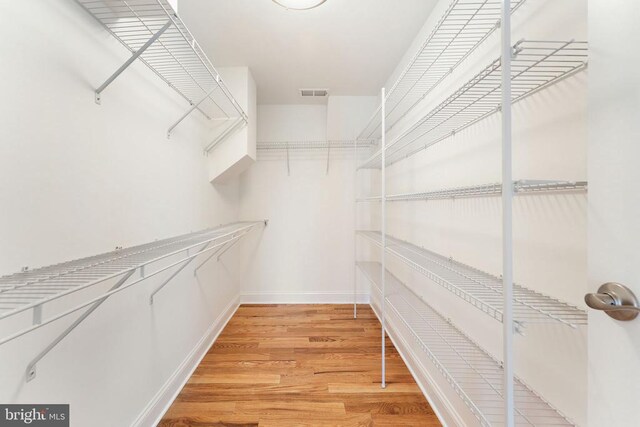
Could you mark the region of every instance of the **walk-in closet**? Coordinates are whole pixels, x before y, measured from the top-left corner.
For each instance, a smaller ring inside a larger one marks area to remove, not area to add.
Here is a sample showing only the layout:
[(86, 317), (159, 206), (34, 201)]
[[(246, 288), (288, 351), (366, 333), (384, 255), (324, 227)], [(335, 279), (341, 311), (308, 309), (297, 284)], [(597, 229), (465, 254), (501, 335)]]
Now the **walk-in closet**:
[(640, 3), (625, 0), (0, 0), (0, 287), (0, 426), (115, 427), (253, 426), (257, 427), (366, 426), (400, 427), (547, 426), (632, 427), (640, 424), (636, 409), (640, 396), (640, 243), (640, 199), (634, 185), (640, 180), (640, 79)]

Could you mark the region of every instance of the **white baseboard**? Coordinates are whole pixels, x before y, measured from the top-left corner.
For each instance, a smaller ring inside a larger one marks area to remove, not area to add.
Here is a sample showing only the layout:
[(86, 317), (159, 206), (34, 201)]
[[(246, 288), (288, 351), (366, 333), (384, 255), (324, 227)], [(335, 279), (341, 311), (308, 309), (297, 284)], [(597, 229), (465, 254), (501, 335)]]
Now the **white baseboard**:
[(240, 296), (236, 296), (222, 312), (207, 331), (202, 338), (196, 345), (144, 409), (133, 424), (133, 426), (140, 427), (149, 427), (156, 426), (161, 420), (164, 415), (180, 392), (226, 325), (235, 313), (240, 304)]
[[(399, 331), (394, 321), (387, 316), (386, 321), (386, 326), (387, 334), (409, 370), (436, 415), (444, 427), (453, 426), (465, 426), (465, 423), (443, 391), (438, 387), (428, 371), (421, 362), (419, 358), (407, 343), (404, 337)], [(380, 316), (377, 308), (372, 300), (370, 306), (380, 321)], [(372, 290), (377, 290), (373, 286)]]
[[(309, 292), (307, 293), (245, 293), (240, 296), (240, 302), (246, 304), (352, 304), (354, 301), (354, 293), (335, 293)], [(365, 294), (356, 294), (356, 300), (358, 304), (369, 304), (369, 293)]]

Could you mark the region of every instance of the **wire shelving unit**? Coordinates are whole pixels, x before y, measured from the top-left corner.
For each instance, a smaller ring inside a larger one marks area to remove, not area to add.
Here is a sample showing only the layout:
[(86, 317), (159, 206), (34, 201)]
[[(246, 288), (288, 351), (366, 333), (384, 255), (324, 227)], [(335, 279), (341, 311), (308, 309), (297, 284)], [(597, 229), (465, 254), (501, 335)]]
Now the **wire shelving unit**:
[(237, 102), (208, 58), (184, 23), (166, 0), (75, 0), (83, 7), (132, 53), (132, 57), (101, 86), (96, 91), (96, 102), (100, 102), (102, 91), (123, 71), (136, 59), (140, 60), (188, 102), (191, 106), (180, 119), (169, 128), (168, 135), (185, 118), (192, 112), (197, 109), (209, 119), (218, 119), (247, 123), (247, 115)]
[[(500, 362), (491, 356), (444, 317), (435, 310), (419, 295), (405, 285), (389, 272), (385, 270), (385, 278), (387, 286), (386, 297), (387, 307), (397, 314), (403, 325), (431, 361), (483, 426), (499, 426), (504, 424), (503, 370)], [(515, 394), (515, 421), (517, 425), (528, 426), (569, 426), (573, 424), (537, 394), (516, 378), (514, 382)], [(380, 279), (382, 275), (381, 265), (376, 262), (362, 262), (357, 265), (381, 296)]]
[[(434, 28), (388, 92), (386, 100), (386, 128), (387, 132), (422, 100), (488, 37), (498, 28), (501, 16), (501, 0), (455, 0), (449, 6)], [(381, 120), (380, 109), (378, 109), (361, 132), (358, 138), (365, 139), (379, 136), (381, 131)], [(526, 0), (511, 0), (511, 14), (526, 1)]]
[[(424, 192), (395, 194), (386, 195), (386, 200), (390, 202), (399, 201), (438, 200), (445, 199), (468, 198), (479, 197), (500, 196), (502, 192), (502, 183), (492, 183), (479, 185), (465, 186)], [(514, 194), (586, 191), (588, 186), (586, 181), (566, 181), (544, 180), (518, 180), (513, 183)], [(381, 202), (381, 196), (373, 196), (358, 199), (359, 202)]]
[(319, 154), (326, 154), (326, 174), (329, 174), (330, 158), (332, 153), (341, 153), (345, 154), (353, 152), (355, 162), (358, 162), (359, 150), (369, 150), (375, 146), (376, 140), (319, 140), (315, 141), (305, 140), (294, 140), (290, 141), (261, 141), (257, 142), (257, 153), (264, 158), (278, 158), (282, 156), (286, 157), (287, 174), (291, 174), (290, 160), (292, 153), (298, 154), (298, 153), (318, 155)]
[[(173, 270), (172, 274), (153, 290), (150, 300), (151, 305), (155, 295), (160, 291), (182, 270), (199, 257), (208, 255), (194, 271), (196, 271), (217, 254), (218, 259), (252, 229), (261, 224), (267, 225), (267, 221), (235, 223), (115, 251), (0, 277), (0, 321), (27, 311), (33, 311), (33, 321), (31, 326), (19, 330), (10, 335), (0, 338), (0, 345), (6, 343), (84, 308), (88, 308), (75, 322), (38, 355), (29, 365), (27, 372), (27, 381), (35, 378), (35, 364), (42, 358), (101, 304), (114, 294), (136, 285), (162, 272)], [(69, 308), (57, 304), (47, 311), (47, 316), (43, 318), (43, 306), (78, 292), (93, 288), (101, 284), (117, 281), (107, 292), (103, 290), (88, 296), (84, 292), (81, 302)], [(135, 272), (139, 272), (139, 277), (132, 277)], [(155, 264), (162, 260), (167, 260), (163, 264)], [(155, 265), (155, 270), (150, 269)]]
[(32, 309), (60, 298), (117, 277), (146, 265), (188, 250), (194, 251), (203, 245), (218, 241), (234, 239), (262, 222), (242, 222), (167, 239), (67, 262), (0, 277), (0, 320), (27, 310)]
[[(390, 165), (421, 151), (449, 137), (496, 112), (500, 111), (501, 103), (501, 61), (499, 57), (451, 95), (387, 145), (386, 152), (386, 165)], [(588, 57), (587, 43), (580, 41), (537, 41), (521, 40), (513, 46), (514, 57), (511, 62), (511, 102), (515, 103), (585, 68)], [(378, 150), (358, 168), (365, 169), (380, 169), (382, 151)]]
[[(571, 423), (515, 378), (514, 331), (520, 332), (526, 323), (556, 323), (578, 328), (588, 324), (585, 311), (530, 289), (515, 285), (513, 281), (513, 195), (548, 192), (571, 192), (588, 190), (585, 181), (533, 180), (514, 181), (512, 158), (512, 105), (586, 68), (588, 59), (587, 42), (571, 40), (564, 41), (522, 40), (513, 45), (511, 39), (511, 14), (525, 2), (508, 0), (452, 0), (448, 9), (390, 90), (381, 89), (380, 106), (359, 136), (363, 139), (376, 138), (379, 142), (364, 162), (355, 166), (357, 170), (380, 169), (380, 196), (356, 199), (356, 215), (358, 202), (380, 202), (380, 231), (357, 232), (381, 247), (381, 264), (368, 273), (370, 280), (380, 284), (380, 316), (383, 337), (385, 333), (385, 303), (389, 304), (401, 321), (483, 425), (571, 425)], [(386, 201), (430, 200), (497, 196), (502, 195), (502, 275), (497, 277), (438, 254), (386, 235)], [(402, 194), (386, 194), (386, 168), (448, 138), (497, 112), (501, 113), (501, 182)], [(403, 288), (398, 292), (399, 281), (386, 273), (386, 257), (388, 253), (483, 312), (502, 323), (503, 354), (500, 363), (493, 359), (415, 295)], [(501, 28), (500, 56), (445, 99), (434, 98), (434, 89), (497, 28)], [(385, 339), (381, 345), (381, 386), (385, 388)], [(388, 131), (401, 124), (403, 128), (393, 133), (393, 139), (387, 140)], [(420, 117), (404, 127), (410, 113)]]
[[(503, 322), (502, 304), (503, 300), (502, 279), (459, 262), (447, 257), (387, 235), (386, 240), (386, 252), (392, 254), (414, 270), (419, 272), (465, 301), (498, 321)], [(514, 293), (513, 306), (515, 323), (520, 327), (530, 323), (542, 323), (557, 322), (574, 328), (587, 325), (587, 313), (583, 310), (519, 285), (514, 285)], [(359, 231), (358, 234), (370, 240), (378, 246), (382, 245), (380, 232), (371, 231)]]

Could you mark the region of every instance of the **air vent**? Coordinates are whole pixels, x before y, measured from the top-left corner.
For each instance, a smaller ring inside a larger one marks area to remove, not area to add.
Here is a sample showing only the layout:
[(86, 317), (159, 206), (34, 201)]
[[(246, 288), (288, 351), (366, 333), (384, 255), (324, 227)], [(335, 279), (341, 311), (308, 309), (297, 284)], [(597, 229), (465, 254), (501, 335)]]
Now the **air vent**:
[(328, 94), (328, 90), (326, 89), (300, 89), (300, 95), (303, 97), (326, 97)]

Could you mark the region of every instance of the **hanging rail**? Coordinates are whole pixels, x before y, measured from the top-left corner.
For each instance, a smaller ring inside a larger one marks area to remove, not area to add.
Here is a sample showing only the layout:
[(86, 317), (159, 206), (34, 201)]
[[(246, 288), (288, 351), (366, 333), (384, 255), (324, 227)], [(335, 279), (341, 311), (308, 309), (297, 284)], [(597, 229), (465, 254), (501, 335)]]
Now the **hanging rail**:
[[(387, 149), (387, 165), (390, 165), (415, 154), (449, 137), (496, 112), (500, 111), (501, 101), (501, 59), (498, 58), (445, 100), (425, 115), (420, 120), (389, 143)], [(572, 41), (535, 41), (521, 40), (513, 46), (514, 57), (511, 62), (511, 102), (515, 103), (541, 90), (570, 76), (586, 67), (588, 51), (586, 42)], [(361, 168), (379, 168), (381, 153), (379, 149), (359, 167)]]
[(174, 128), (193, 111), (197, 109), (209, 119), (234, 119), (239, 118), (246, 123), (248, 117), (231, 93), (214, 67), (184, 23), (166, 0), (75, 0), (133, 54), (123, 65), (96, 90), (96, 102), (100, 102), (102, 91), (136, 59), (139, 59), (189, 103), (191, 106), (181, 118), (168, 129), (169, 136)]
[[(488, 37), (498, 28), (501, 17), (500, 5), (502, 0), (454, 0), (419, 49), (388, 92), (387, 97), (387, 110), (385, 115), (387, 122), (387, 132), (391, 129), (404, 117), (441, 82)], [(378, 108), (359, 135), (360, 140), (380, 136), (380, 108)], [(511, 14), (519, 8), (526, 0), (511, 0)]]
[[(502, 279), (444, 256), (393, 237), (387, 236), (387, 252), (393, 255), (412, 268), (496, 320), (503, 322), (502, 295)], [(514, 286), (514, 294), (513, 303), (516, 329), (520, 332), (527, 323), (552, 323), (556, 322), (575, 328), (587, 325), (587, 315), (585, 311), (522, 286)], [(380, 233), (375, 231), (358, 231), (359, 235), (366, 238), (375, 244), (381, 246)]]
[[(500, 361), (496, 360), (427, 303), (422, 297), (386, 270), (385, 274), (387, 285), (387, 306), (400, 321), (399, 326), (405, 328), (428, 358), (449, 383), (482, 425), (488, 427), (504, 424), (503, 371)], [(518, 426), (568, 426), (575, 425), (516, 377), (514, 381), (515, 395), (515, 421)], [(359, 262), (358, 266), (372, 285), (372, 289), (381, 295), (380, 280), (383, 270), (378, 262)]]

